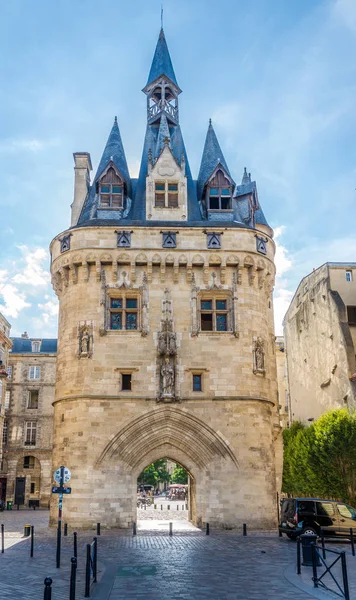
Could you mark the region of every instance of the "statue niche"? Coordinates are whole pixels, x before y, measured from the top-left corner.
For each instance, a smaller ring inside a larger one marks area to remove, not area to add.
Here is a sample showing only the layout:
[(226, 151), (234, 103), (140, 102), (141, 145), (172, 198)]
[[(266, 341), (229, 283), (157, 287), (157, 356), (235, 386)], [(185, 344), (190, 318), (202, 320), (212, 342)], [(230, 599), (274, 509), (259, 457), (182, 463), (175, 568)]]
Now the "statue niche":
[(164, 293), (164, 297), (162, 309), (161, 327), (157, 337), (157, 351), (159, 358), (159, 390), (158, 401), (173, 402), (178, 401), (175, 388), (176, 372), (177, 338), (174, 329), (172, 310), (172, 304), (169, 291), (167, 288)]
[(262, 338), (258, 337), (254, 342), (254, 348), (253, 352), (254, 360), (254, 367), (253, 369), (254, 373), (258, 373), (265, 374), (265, 357), (264, 342)]
[(86, 324), (79, 326), (78, 331), (78, 335), (79, 353), (78, 351), (79, 358), (91, 358), (92, 354), (93, 346), (93, 340), (92, 327)]

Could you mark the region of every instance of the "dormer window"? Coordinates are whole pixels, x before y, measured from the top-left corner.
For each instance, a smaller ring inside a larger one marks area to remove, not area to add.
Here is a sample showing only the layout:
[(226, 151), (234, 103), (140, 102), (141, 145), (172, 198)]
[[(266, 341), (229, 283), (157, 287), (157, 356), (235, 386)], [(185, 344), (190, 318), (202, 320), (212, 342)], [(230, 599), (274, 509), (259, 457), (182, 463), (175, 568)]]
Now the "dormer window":
[(32, 352), (35, 353), (39, 353), (40, 351), (41, 342), (39, 341), (33, 341), (32, 344)]
[(155, 207), (162, 208), (178, 208), (179, 204), (178, 199), (178, 183), (165, 181), (166, 182), (155, 182)]
[(100, 206), (102, 208), (110, 208), (119, 209), (123, 208), (124, 192), (124, 183), (122, 179), (111, 166), (102, 177), (99, 182)]
[(219, 169), (211, 181), (209, 182), (207, 190), (208, 210), (231, 210), (232, 187), (231, 182), (227, 179), (222, 170)]

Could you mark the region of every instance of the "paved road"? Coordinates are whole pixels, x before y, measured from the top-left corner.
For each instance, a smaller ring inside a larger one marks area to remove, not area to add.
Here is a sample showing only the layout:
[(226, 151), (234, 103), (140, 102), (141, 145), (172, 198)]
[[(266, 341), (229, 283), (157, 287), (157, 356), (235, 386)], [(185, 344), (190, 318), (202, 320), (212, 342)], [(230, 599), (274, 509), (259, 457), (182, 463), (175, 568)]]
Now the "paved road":
[[(296, 545), (285, 538), (278, 538), (275, 532), (265, 533), (252, 532), (244, 539), (240, 532), (212, 530), (210, 537), (199, 531), (187, 532), (181, 531), (170, 537), (164, 532), (139, 531), (137, 536), (133, 537), (130, 531), (103, 531), (98, 543), (99, 551), (99, 581), (91, 596), (96, 600), (175, 600), (310, 600), (312, 592), (310, 576), (305, 575), (307, 591), (300, 590), (284, 577), (289, 568), (292, 572), (295, 564)], [(12, 513), (0, 513), (0, 523), (4, 521), (6, 528), (6, 549), (4, 554), (0, 554), (1, 600), (40, 600), (43, 596), (43, 580), (46, 575), (53, 578), (52, 600), (69, 600), (69, 568), (72, 551), (72, 534), (63, 539), (63, 547), (61, 569), (55, 569), (55, 532), (47, 530), (48, 511), (16, 511)], [(85, 544), (92, 539), (95, 532), (79, 532), (77, 600), (84, 598), (84, 578)], [(34, 522), (36, 527), (35, 554), (33, 560), (29, 556), (29, 540), (21, 537), (23, 524)], [(356, 579), (354, 567), (349, 570), (353, 589)], [(356, 566), (356, 558), (350, 557), (349, 561)]]

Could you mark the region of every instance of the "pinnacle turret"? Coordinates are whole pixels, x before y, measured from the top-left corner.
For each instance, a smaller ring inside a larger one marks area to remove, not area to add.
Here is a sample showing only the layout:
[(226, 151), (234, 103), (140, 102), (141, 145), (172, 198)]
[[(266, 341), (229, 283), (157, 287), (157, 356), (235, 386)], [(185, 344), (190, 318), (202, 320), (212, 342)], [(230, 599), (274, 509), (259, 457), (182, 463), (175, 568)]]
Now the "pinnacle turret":
[(169, 78), (172, 83), (179, 89), (179, 87), (175, 75), (167, 44), (164, 33), (163, 28), (161, 28), (159, 36), (151, 66), (147, 82), (145, 87), (147, 88), (149, 86), (163, 75)]
[(200, 199), (204, 187), (210, 177), (219, 163), (223, 167), (228, 175), (230, 175), (228, 167), (221, 149), (212, 124), (211, 119), (209, 119), (209, 124), (204, 147), (197, 183), (198, 191), (198, 196)]

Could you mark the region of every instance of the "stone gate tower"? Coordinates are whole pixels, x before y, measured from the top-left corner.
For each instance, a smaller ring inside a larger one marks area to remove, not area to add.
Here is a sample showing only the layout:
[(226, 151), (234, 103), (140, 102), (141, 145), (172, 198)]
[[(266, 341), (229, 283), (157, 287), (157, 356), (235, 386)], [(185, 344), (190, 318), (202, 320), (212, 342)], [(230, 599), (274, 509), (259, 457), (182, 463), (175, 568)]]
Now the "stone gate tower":
[(87, 152), (75, 152), (75, 185), (71, 227), (53, 240), (51, 247), (53, 285), (60, 301), (56, 394), (54, 406), (54, 467), (64, 464), (72, 470), (72, 495), (65, 498), (65, 520), (74, 526), (88, 526), (99, 521), (106, 526), (128, 527), (136, 517), (136, 483), (139, 472), (154, 460), (166, 457), (183, 465), (191, 474), (190, 517), (195, 524), (207, 521), (215, 526), (234, 527), (245, 521), (259, 528), (275, 524), (278, 473), (277, 440), (279, 435), (272, 298), (275, 269), (273, 233), (265, 219), (258, 198), (256, 184), (245, 170), (240, 184), (234, 181), (210, 121), (197, 180), (193, 180), (179, 122), (179, 96), (181, 92), (174, 72), (163, 30), (161, 30), (144, 93), (147, 97), (147, 124), (139, 177), (131, 179), (116, 117), (95, 176), (90, 183), (91, 159)]

